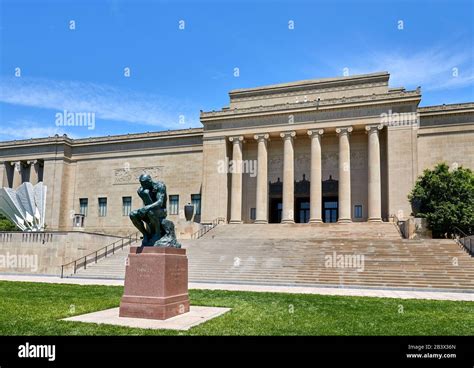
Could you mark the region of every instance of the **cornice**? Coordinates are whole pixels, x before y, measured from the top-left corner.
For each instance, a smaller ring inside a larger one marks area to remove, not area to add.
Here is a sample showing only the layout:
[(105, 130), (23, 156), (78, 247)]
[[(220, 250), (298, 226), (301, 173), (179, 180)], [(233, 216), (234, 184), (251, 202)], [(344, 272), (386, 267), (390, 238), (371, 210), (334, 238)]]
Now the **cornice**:
[(474, 102), (469, 102), (467, 103), (448, 104), (420, 107), (419, 106), (418, 111), (421, 117), (426, 116), (438, 115), (442, 114), (463, 113), (474, 113)]
[(229, 95), (232, 100), (244, 101), (267, 96), (275, 97), (278, 96), (289, 96), (302, 91), (337, 91), (372, 86), (388, 86), (389, 72), (380, 72), (378, 73), (366, 74), (343, 77), (315, 79), (269, 85), (258, 87), (230, 90)]
[(191, 128), (189, 129), (173, 130), (153, 132), (118, 135), (73, 139), (66, 136), (39, 138), (0, 142), (0, 149), (3, 148), (15, 147), (28, 145), (52, 145), (65, 144), (71, 147), (76, 147), (86, 145), (121, 143), (125, 142), (135, 141), (159, 139), (175, 138), (195, 136), (202, 136), (203, 132), (203, 128)]
[(224, 109), (219, 111), (201, 112), (201, 122), (203, 123), (209, 120), (228, 119), (238, 117), (245, 115), (259, 115), (274, 114), (312, 110), (321, 110), (339, 108), (345, 108), (353, 106), (373, 104), (386, 104), (390, 102), (397, 103), (395, 102), (411, 100), (420, 102), (421, 96), (420, 91), (408, 91), (404, 92), (391, 92), (383, 94), (378, 94), (348, 97), (309, 101), (305, 102), (278, 104), (267, 106), (252, 107), (246, 108)]
[(17, 140), (7, 141), (0, 142), (0, 149), (5, 148), (21, 146), (28, 146), (33, 145), (37, 146), (52, 145), (66, 145), (72, 147), (74, 140), (66, 136), (52, 136), (54, 137), (34, 138), (21, 140)]
[(296, 96), (301, 97), (302, 91), (306, 94), (322, 93), (339, 92), (360, 89), (375, 88), (373, 87), (387, 86), (387, 82), (380, 82), (378, 83), (371, 83), (348, 85), (343, 85), (338, 87), (316, 88), (301, 87), (299, 88), (292, 88), (291, 90), (284, 92), (260, 93), (247, 93), (245, 97), (237, 97), (231, 96), (231, 101), (239, 102), (254, 101), (265, 99), (266, 97), (271, 98), (276, 98), (289, 97)]

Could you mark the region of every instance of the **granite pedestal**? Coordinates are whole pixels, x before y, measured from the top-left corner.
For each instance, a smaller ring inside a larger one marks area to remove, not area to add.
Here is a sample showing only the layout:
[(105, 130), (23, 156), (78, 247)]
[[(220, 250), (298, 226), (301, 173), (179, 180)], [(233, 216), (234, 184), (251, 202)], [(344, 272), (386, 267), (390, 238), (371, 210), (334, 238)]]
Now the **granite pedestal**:
[(124, 292), (120, 304), (119, 317), (128, 317), (164, 320), (190, 311), (188, 292), (188, 262), (185, 249), (156, 247), (131, 247), (126, 266)]

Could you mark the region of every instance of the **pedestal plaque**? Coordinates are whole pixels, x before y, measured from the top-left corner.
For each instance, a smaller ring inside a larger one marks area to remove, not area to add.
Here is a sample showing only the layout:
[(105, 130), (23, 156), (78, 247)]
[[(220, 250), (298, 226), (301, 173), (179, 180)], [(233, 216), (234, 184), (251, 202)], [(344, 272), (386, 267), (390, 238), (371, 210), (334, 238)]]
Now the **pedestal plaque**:
[(169, 247), (131, 247), (126, 267), (124, 292), (120, 304), (119, 317), (126, 317), (164, 320), (184, 313), (189, 312), (188, 281), (188, 262), (185, 249)]

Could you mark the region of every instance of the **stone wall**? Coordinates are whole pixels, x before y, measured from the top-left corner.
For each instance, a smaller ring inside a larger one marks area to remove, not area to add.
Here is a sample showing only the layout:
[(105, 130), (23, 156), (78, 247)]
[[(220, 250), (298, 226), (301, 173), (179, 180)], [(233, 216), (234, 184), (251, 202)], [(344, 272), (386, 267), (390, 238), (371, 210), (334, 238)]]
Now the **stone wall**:
[(388, 210), (390, 215), (394, 214), (401, 219), (406, 219), (411, 213), (411, 208), (407, 196), (413, 187), (417, 176), (418, 158), (417, 132), (418, 128), (413, 126), (389, 126), (387, 129), (387, 156), (388, 178)]
[[(162, 154), (158, 153), (150, 156), (135, 157), (129, 154), (123, 154), (119, 157), (113, 157), (105, 159), (85, 159), (77, 161), (75, 174), (72, 212), (79, 213), (79, 198), (88, 198), (88, 212), (85, 218), (85, 228), (89, 231), (125, 236), (136, 231), (127, 214), (123, 214), (122, 203), (122, 197), (132, 197), (132, 210), (144, 206), (136, 191), (140, 185), (137, 177), (144, 171), (149, 172), (154, 180), (160, 180), (166, 183), (169, 204), (169, 195), (179, 195), (179, 213), (175, 215), (169, 212), (168, 218), (176, 223), (180, 219), (184, 219), (184, 205), (191, 201), (191, 194), (201, 194), (202, 172), (202, 153), (198, 151), (183, 151), (170, 154)], [(98, 202), (101, 197), (107, 198), (107, 214), (104, 218), (99, 216), (99, 207)], [(67, 209), (62, 216), (68, 216)], [(195, 220), (199, 221), (199, 215)]]
[(431, 169), (437, 164), (441, 162), (445, 162), (452, 168), (462, 166), (474, 170), (474, 124), (467, 126), (459, 126), (454, 129), (446, 127), (430, 128), (421, 128), (418, 137), (418, 147), (419, 151), (418, 158), (418, 174), (421, 175), (424, 169)]
[(228, 212), (230, 199), (228, 198), (228, 194), (230, 186), (230, 175), (226, 171), (220, 172), (219, 167), (223, 168), (227, 167), (224, 163), (228, 162), (229, 155), (228, 144), (225, 137), (209, 140), (204, 140), (203, 145), (202, 172), (202, 215), (201, 222), (206, 223), (210, 223), (215, 219), (220, 217), (228, 219)]
[(0, 232), (0, 273), (18, 273), (31, 274), (60, 275), (61, 265), (73, 261), (94, 251), (123, 238), (112, 236), (82, 232), (43, 232), (39, 233), (23, 232)]

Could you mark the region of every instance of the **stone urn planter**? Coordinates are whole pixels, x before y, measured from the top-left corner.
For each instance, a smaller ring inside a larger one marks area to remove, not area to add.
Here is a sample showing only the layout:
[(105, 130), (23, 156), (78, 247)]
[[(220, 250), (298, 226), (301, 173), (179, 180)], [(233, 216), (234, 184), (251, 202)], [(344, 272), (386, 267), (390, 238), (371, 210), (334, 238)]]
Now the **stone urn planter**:
[(186, 221), (191, 221), (192, 218), (194, 213), (194, 205), (193, 205), (189, 203), (184, 206), (184, 212)]

